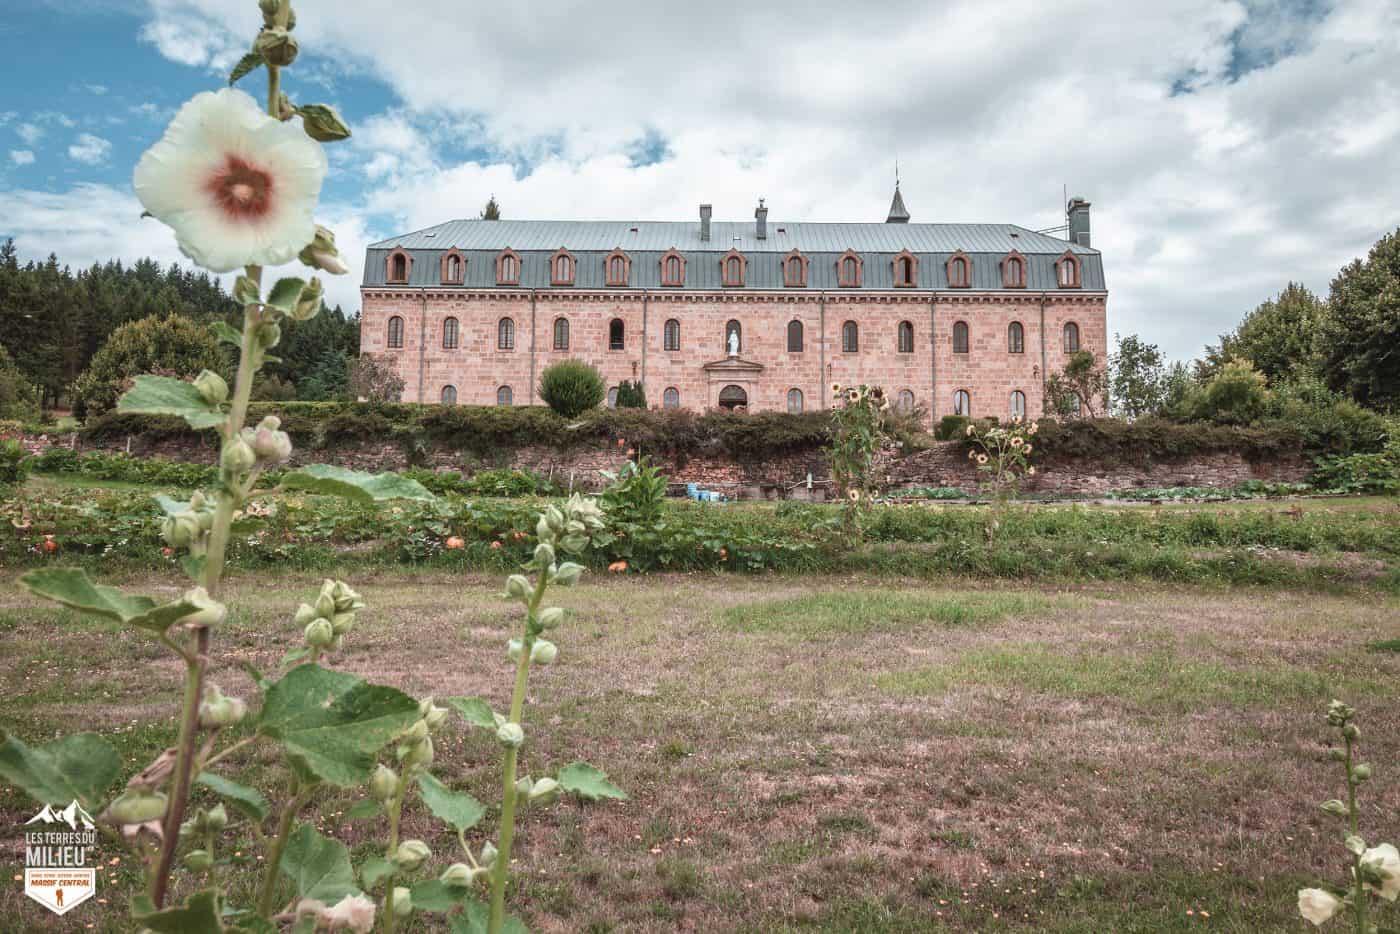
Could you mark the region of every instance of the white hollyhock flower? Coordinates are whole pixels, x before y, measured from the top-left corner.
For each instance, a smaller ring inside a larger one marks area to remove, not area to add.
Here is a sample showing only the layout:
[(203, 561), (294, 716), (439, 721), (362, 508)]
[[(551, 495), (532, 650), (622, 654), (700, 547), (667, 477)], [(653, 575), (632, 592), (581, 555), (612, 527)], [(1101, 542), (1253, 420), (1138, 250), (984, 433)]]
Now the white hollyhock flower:
[(1368, 882), (1367, 888), (1377, 892), (1384, 898), (1393, 903), (1400, 894), (1400, 852), (1392, 844), (1384, 843), (1369, 849), (1361, 854), (1360, 863), (1373, 871), (1385, 881), (1378, 887)]
[(319, 922), (328, 926), (331, 931), (343, 930), (356, 932), (356, 934), (369, 934), (374, 925), (376, 907), (375, 902), (363, 895), (346, 896), (332, 908), (323, 910), (318, 913)]
[(281, 122), (267, 115), (247, 93), (232, 89), (200, 93), (183, 106), (160, 141), (141, 157), (133, 177), (136, 194), (148, 212), (174, 229), (180, 249), (198, 264), (214, 272), (227, 272), (249, 265), (275, 266), (291, 262), (317, 235), (313, 215), (328, 166), (322, 146), (310, 139), (296, 122)]
[(1313, 888), (1299, 890), (1298, 895), (1299, 911), (1303, 918), (1316, 926), (1320, 926), (1331, 918), (1340, 906), (1340, 900), (1324, 890)]

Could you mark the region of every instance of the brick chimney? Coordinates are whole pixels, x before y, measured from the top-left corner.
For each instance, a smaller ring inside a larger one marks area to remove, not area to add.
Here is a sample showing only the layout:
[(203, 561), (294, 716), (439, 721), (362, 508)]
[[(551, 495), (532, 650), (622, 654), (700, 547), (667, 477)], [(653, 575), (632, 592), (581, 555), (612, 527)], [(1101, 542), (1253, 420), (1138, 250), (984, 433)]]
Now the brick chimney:
[(1071, 242), (1086, 247), (1091, 247), (1090, 230), (1090, 202), (1081, 197), (1072, 197), (1067, 206), (1068, 237)]
[(712, 205), (708, 204), (702, 204), (699, 206), (700, 226), (700, 237), (701, 241), (709, 241), (711, 238), (711, 227)]
[(755, 211), (756, 225), (756, 238), (759, 240), (766, 240), (767, 236), (767, 220), (768, 210), (764, 204), (764, 199), (760, 198), (758, 206)]

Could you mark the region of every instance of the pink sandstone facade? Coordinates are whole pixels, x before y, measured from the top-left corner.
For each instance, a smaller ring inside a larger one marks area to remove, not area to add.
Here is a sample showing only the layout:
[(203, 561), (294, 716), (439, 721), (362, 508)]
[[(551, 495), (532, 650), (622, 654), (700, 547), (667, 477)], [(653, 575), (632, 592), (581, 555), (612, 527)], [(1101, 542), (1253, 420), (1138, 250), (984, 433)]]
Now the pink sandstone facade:
[[(964, 406), (976, 417), (1041, 413), (1044, 382), (1080, 348), (1103, 360), (1107, 347), (1106, 297), (1099, 253), (1088, 248), (1088, 204), (1071, 202), (1071, 236), (1076, 236), (1075, 209), (1082, 204), (1081, 241), (1073, 243), (1007, 225), (769, 224), (761, 206), (756, 225), (710, 224), (704, 207), (700, 224), (584, 223), (481, 221), (456, 222), (371, 246), (363, 290), (361, 350), (391, 362), (405, 382), (404, 401), (540, 405), (537, 386), (544, 367), (573, 357), (596, 366), (611, 388), (628, 379), (644, 383), (649, 405), (699, 409), (739, 404), (751, 410), (809, 410), (831, 405), (831, 383), (880, 385), (900, 404), (916, 407), (933, 421)], [(681, 256), (681, 283), (666, 274), (668, 257)]]

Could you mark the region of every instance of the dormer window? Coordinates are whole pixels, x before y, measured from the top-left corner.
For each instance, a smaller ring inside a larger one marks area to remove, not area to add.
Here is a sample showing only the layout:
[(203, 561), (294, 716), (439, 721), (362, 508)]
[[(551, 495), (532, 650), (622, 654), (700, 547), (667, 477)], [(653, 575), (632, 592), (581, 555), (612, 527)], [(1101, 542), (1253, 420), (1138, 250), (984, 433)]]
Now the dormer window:
[(784, 260), (784, 273), (783, 277), (785, 287), (805, 287), (807, 283), (807, 268), (808, 260), (799, 251), (795, 250)]
[(1003, 287), (1009, 289), (1026, 288), (1026, 260), (1018, 251), (1013, 250), (1002, 261)]
[(664, 287), (679, 287), (684, 286), (685, 258), (673, 248), (662, 255), (660, 262), (660, 284)]
[(950, 288), (969, 288), (971, 284), (971, 260), (959, 250), (947, 262), (948, 283)]
[(496, 263), (497, 271), (497, 285), (519, 285), (521, 264), (520, 256), (508, 248), (498, 255)]
[(443, 285), (460, 285), (464, 282), (465, 259), (460, 252), (454, 248), (445, 253), (441, 259), (440, 278)]
[(575, 258), (562, 246), (551, 258), (551, 286), (567, 286), (574, 284)]
[(861, 286), (863, 275), (863, 261), (854, 250), (849, 250), (837, 260), (838, 286), (845, 288), (854, 288)]
[(605, 258), (605, 285), (612, 287), (624, 287), (629, 284), (630, 274), (630, 257), (620, 249), (616, 249)]
[(736, 250), (732, 250), (721, 259), (722, 284), (726, 287), (740, 287), (744, 285), (746, 268), (746, 258)]
[(914, 287), (917, 283), (917, 272), (918, 264), (917, 257), (905, 249), (892, 260), (893, 283), (894, 287)]
[(386, 262), (386, 281), (390, 284), (407, 284), (411, 270), (412, 260), (406, 250), (396, 249), (388, 255)]
[(1057, 282), (1060, 288), (1080, 288), (1082, 283), (1080, 260), (1069, 250), (1056, 261), (1057, 277)]

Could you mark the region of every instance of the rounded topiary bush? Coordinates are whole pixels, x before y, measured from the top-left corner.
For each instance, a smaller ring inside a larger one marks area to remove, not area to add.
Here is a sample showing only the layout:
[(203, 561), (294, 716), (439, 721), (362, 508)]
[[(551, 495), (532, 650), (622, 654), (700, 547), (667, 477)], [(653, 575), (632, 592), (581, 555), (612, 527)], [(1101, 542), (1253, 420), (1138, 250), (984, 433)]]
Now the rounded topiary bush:
[(553, 411), (565, 418), (573, 418), (599, 405), (605, 397), (605, 386), (603, 378), (594, 367), (581, 361), (570, 359), (549, 366), (542, 371), (539, 389), (540, 396)]

